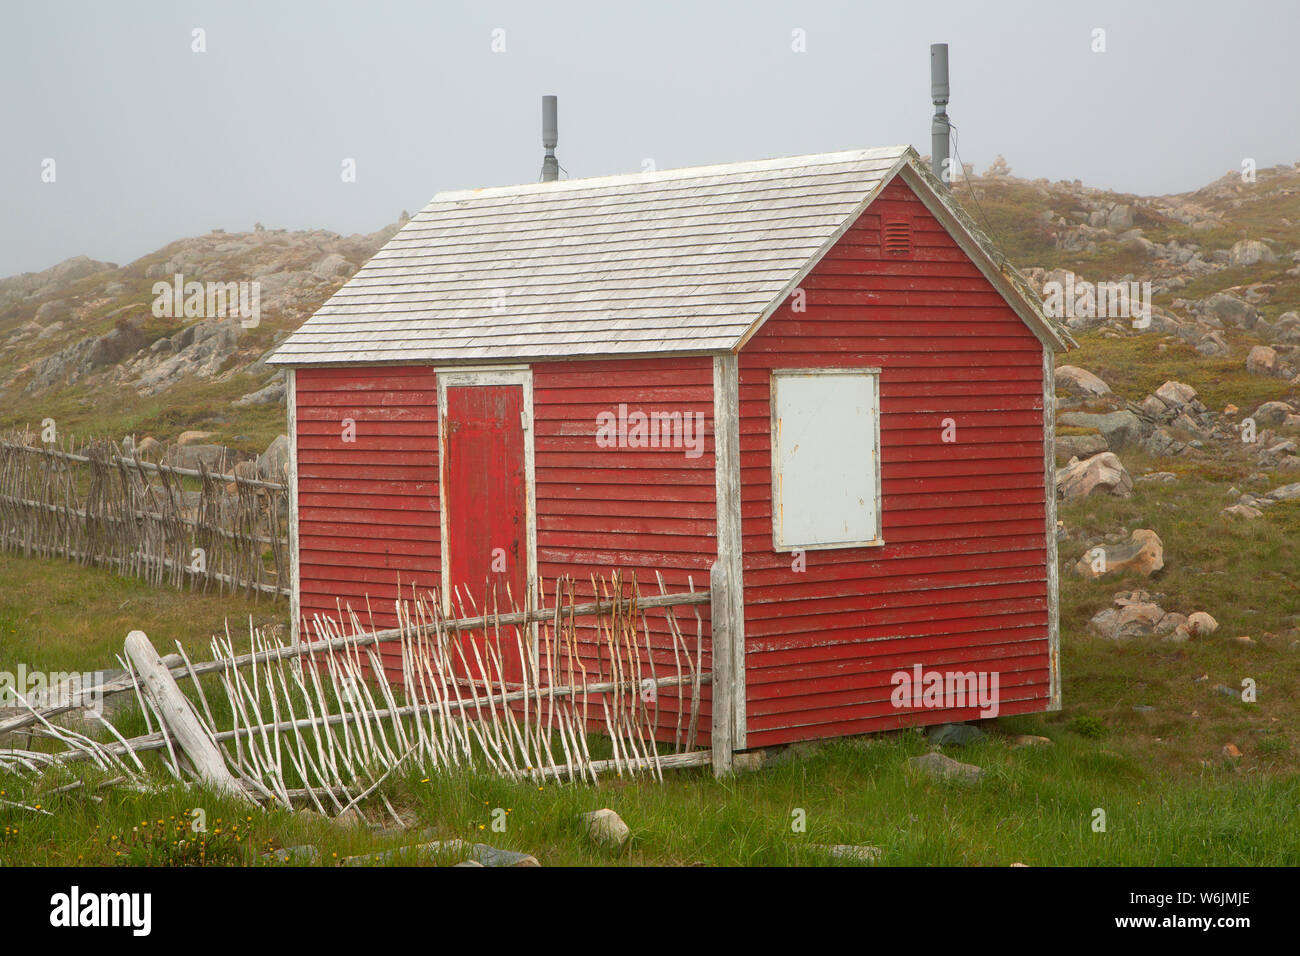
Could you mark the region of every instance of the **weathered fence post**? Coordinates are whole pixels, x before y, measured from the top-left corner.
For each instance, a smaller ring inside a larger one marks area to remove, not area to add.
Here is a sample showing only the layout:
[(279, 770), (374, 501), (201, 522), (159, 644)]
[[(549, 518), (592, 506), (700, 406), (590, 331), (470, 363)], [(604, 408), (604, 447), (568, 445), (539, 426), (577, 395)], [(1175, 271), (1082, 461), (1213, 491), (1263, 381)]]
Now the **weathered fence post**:
[(143, 631), (131, 631), (125, 642), (125, 653), (140, 677), (143, 688), (164, 724), (191, 762), (200, 779), (221, 792), (247, 800), (251, 799), (241, 783), (231, 774), (221, 752), (204, 729), (172, 675)]
[(710, 568), (710, 589), (712, 720), (711, 729), (712, 764), (715, 776), (722, 776), (731, 772), (734, 736), (734, 704), (733, 655), (732, 642), (734, 638), (730, 592), (731, 582), (718, 561)]

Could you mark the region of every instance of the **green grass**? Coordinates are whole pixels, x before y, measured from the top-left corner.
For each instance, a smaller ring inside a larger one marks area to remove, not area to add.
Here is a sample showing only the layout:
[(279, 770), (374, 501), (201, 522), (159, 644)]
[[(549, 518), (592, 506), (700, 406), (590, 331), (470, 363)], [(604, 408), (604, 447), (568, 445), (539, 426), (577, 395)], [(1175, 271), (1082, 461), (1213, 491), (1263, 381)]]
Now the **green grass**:
[(1139, 402), (1170, 379), (1193, 386), (1199, 399), (1212, 411), (1219, 412), (1228, 404), (1236, 404), (1245, 415), (1266, 401), (1295, 399), (1296, 391), (1286, 380), (1246, 372), (1244, 359), (1249, 346), (1240, 334), (1228, 333), (1229, 344), (1238, 346), (1231, 357), (1207, 358), (1180, 340), (1147, 334), (1108, 337), (1094, 331), (1078, 335), (1079, 348), (1058, 358), (1058, 363), (1079, 366), (1100, 376), (1119, 397)]
[(249, 599), (238, 596), (151, 587), (143, 582), (96, 568), (82, 568), (57, 559), (28, 558), (0, 553), (0, 670), (22, 660), (30, 668), (49, 670), (92, 670), (117, 667), (115, 655), (121, 653), (123, 640), (132, 629), (144, 630), (162, 655), (174, 650), (174, 642), (180, 640), (189, 654), (199, 653), (207, 658), (210, 635), (223, 633), (227, 619), (235, 642), (246, 645), (249, 617), (260, 627), (288, 624), (287, 602)]
[[(707, 865), (730, 866), (850, 865), (830, 858), (816, 844), (865, 844), (881, 848), (883, 865), (1274, 865), (1295, 863), (1300, 843), (1291, 815), (1300, 790), (1297, 777), (1244, 777), (1226, 766), (1212, 766), (1186, 778), (1157, 774), (1085, 737), (1063, 732), (1052, 747), (1012, 749), (995, 737), (954, 753), (985, 768), (984, 778), (970, 785), (932, 781), (908, 769), (907, 760), (927, 749), (920, 734), (899, 734), (831, 742), (799, 760), (719, 781), (706, 771), (674, 771), (664, 783), (607, 781), (598, 787), (531, 784), (464, 774), (424, 776), (417, 773), (385, 784), (386, 795), (412, 827), (406, 831), (343, 827), (313, 815), (255, 811), (201, 790), (170, 787), (148, 795), (110, 788), (102, 805), (77, 792), (43, 799), (26, 781), (0, 780), (6, 798), (40, 805), (54, 816), (0, 807), (0, 859), (7, 865), (195, 864), (199, 837), (190, 827), (195, 807), (205, 811), (207, 864), (255, 865), (271, 847), (316, 845), (325, 864), (414, 842), (456, 838), (531, 853), (544, 865)], [(584, 833), (577, 815), (610, 806), (628, 823), (634, 836), (620, 850), (598, 846)], [(170, 845), (144, 836), (156, 830), (191, 845)], [(1092, 829), (1099, 808), (1105, 815), (1105, 832)], [(1032, 729), (1036, 722), (1019, 719), (1011, 723)]]
[[(1, 799), (39, 806), (54, 816), (0, 805), (0, 860), (9, 865), (259, 865), (268, 849), (312, 843), (326, 863), (428, 840), (458, 838), (531, 853), (545, 865), (850, 865), (829, 858), (813, 844), (870, 844), (883, 849), (883, 865), (1286, 865), (1300, 855), (1292, 808), (1300, 797), (1295, 687), (1300, 677), (1300, 655), (1282, 632), (1300, 610), (1300, 594), (1274, 568), (1293, 566), (1299, 509), (1272, 512), (1252, 526), (1207, 522), (1216, 486), (1190, 476), (1171, 486), (1141, 486), (1135, 499), (1093, 499), (1061, 509), (1065, 524), (1099, 531), (1150, 523), (1165, 539), (1168, 568), (1158, 579), (1086, 582), (1063, 570), (1064, 711), (986, 721), (989, 739), (947, 753), (985, 769), (985, 778), (971, 785), (930, 780), (909, 769), (907, 760), (929, 749), (922, 734), (910, 731), (840, 740), (802, 750), (758, 771), (716, 781), (708, 770), (671, 771), (663, 783), (606, 778), (597, 787), (514, 782), (495, 777), (411, 771), (382, 787), (409, 829), (347, 828), (310, 814), (252, 810), (199, 789), (167, 785), (149, 793), (109, 787), (100, 805), (80, 791), (54, 796), (48, 791), (78, 777), (0, 778)], [(152, 589), (97, 569), (0, 556), (0, 664), (19, 660), (66, 669), (110, 665), (128, 629), (144, 629), (161, 650), (177, 636), (198, 653), (225, 616), (265, 624), (282, 620), (284, 606)], [(1164, 591), (1168, 610), (1210, 609), (1223, 623), (1217, 635), (1174, 648), (1151, 639), (1115, 645), (1087, 634), (1085, 621), (1119, 589), (1136, 586)], [(581, 811), (614, 808), (632, 828), (633, 839), (619, 851), (593, 844), (576, 819)], [(1235, 684), (1244, 674), (1257, 678), (1260, 702), (1251, 706), (1210, 692), (1214, 683)], [(1008, 734), (1046, 734), (1052, 746), (1012, 749)], [(372, 798), (364, 807), (371, 824), (386, 824), (383, 806)], [(1246, 753), (1238, 763), (1222, 759), (1219, 749), (1230, 740)], [(1229, 640), (1247, 626), (1261, 644), (1247, 649)], [(126, 733), (144, 732), (138, 715), (127, 713), (117, 721)], [(199, 835), (189, 826), (196, 806), (207, 814), (208, 832)], [(1061, 559), (1066, 569), (1083, 546), (1065, 543)], [(1096, 809), (1106, 813), (1106, 832), (1092, 829)], [(494, 829), (495, 809), (505, 811), (505, 830)], [(1157, 707), (1153, 714), (1134, 713), (1137, 702)]]
[[(1146, 460), (1133, 451), (1123, 457), (1133, 475), (1149, 469), (1173, 470), (1181, 476), (1172, 484), (1138, 484), (1131, 499), (1099, 495), (1063, 504), (1058, 512), (1071, 536), (1060, 545), (1065, 721), (1084, 714), (1101, 720), (1118, 746), (1146, 766), (1164, 771), (1195, 774), (1203, 761), (1217, 761), (1221, 747), (1231, 741), (1243, 751), (1242, 772), (1300, 769), (1294, 754), (1300, 742), (1300, 702), (1293, 696), (1300, 681), (1300, 591), (1291, 572), (1300, 557), (1300, 503), (1283, 503), (1266, 510), (1262, 518), (1249, 522), (1224, 518), (1218, 513), (1231, 501), (1225, 491), (1232, 481), (1240, 487), (1248, 464), (1219, 463), (1223, 473), (1212, 475), (1185, 460)], [(1220, 622), (1216, 633), (1177, 646), (1154, 637), (1133, 639), (1118, 645), (1090, 634), (1086, 625), (1093, 614), (1110, 605), (1113, 593), (1134, 588), (1162, 594), (1161, 607), (1185, 614), (1204, 609)], [(1165, 567), (1151, 578), (1111, 574), (1093, 582), (1075, 574), (1071, 568), (1093, 540), (1119, 529), (1153, 528), (1162, 539)], [(1215, 684), (1240, 690), (1243, 678), (1255, 680), (1258, 700), (1251, 704), (1213, 692)], [(1155, 706), (1154, 713), (1135, 712), (1137, 705)], [(1235, 642), (1237, 636), (1251, 636), (1254, 645)], [(1282, 741), (1266, 744), (1267, 755), (1257, 752), (1263, 740)], [(1268, 488), (1292, 479), (1278, 475)]]

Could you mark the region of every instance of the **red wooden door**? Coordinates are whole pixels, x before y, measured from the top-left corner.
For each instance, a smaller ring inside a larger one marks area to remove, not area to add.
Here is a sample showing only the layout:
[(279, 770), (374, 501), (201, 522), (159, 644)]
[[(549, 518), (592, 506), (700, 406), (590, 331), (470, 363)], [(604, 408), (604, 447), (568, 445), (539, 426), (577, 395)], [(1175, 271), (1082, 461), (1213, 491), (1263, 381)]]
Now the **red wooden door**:
[[(503, 612), (511, 610), (511, 602), (523, 609), (527, 584), (527, 499), (522, 387), (518, 385), (449, 385), (446, 389), (443, 454), (447, 529), (448, 586), (454, 614), (457, 588), (463, 601), (470, 595), (480, 610), (492, 611), (494, 592), (496, 604)], [(512, 629), (508, 640), (503, 628), (501, 653), (507, 681), (519, 681), (521, 669)], [(475, 677), (479, 670), (469, 646), (463, 648)], [(482, 655), (483, 634), (465, 635), (464, 639), (477, 641)]]

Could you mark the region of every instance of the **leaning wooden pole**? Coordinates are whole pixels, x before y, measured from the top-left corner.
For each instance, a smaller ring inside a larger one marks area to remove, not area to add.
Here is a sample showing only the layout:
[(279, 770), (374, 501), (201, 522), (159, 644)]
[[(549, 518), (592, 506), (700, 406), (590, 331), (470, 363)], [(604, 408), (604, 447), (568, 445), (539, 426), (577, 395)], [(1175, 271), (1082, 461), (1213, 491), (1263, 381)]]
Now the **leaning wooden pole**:
[(219, 791), (252, 802), (251, 798), (241, 783), (230, 773), (224, 757), (205, 729), (168, 669), (143, 631), (131, 631), (125, 642), (125, 651), (143, 685), (143, 689), (169, 733), (190, 760), (199, 779)]

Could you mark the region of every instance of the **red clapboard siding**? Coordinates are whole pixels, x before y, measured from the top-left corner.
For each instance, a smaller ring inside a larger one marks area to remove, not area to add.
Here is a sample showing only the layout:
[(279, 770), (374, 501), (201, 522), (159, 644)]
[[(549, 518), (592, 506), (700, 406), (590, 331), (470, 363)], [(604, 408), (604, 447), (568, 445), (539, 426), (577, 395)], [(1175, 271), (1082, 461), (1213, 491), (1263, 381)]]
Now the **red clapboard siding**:
[[(699, 359), (540, 363), (533, 366), (533, 408), (538, 572), (548, 606), (554, 600), (556, 577), (571, 576), (578, 600), (592, 597), (591, 576), (607, 578), (613, 569), (635, 577), (643, 593), (658, 593), (658, 574), (670, 590), (708, 590), (710, 567), (716, 556), (716, 514), (712, 420), (713, 360)], [(296, 382), (300, 587), (303, 614), (336, 616), (339, 603), (365, 617), (368, 606), (377, 626), (392, 626), (399, 578), (404, 596), (438, 590), (441, 574), (437, 386), (431, 367), (299, 369)], [(689, 447), (601, 447), (597, 442), (597, 416), (606, 411), (617, 415), (621, 404), (634, 411), (687, 415), (700, 426)], [(643, 673), (675, 674), (673, 639), (662, 610), (648, 614), (649, 650), (642, 658)], [(667, 690), (658, 698), (662, 739), (669, 740), (678, 720), (679, 693)], [(695, 609), (681, 609), (677, 616), (692, 653), (697, 639)], [(704, 687), (697, 740), (709, 745), (709, 689)], [(590, 675), (600, 672), (599, 653), (594, 642), (581, 647)], [(707, 608), (703, 607), (702, 669), (710, 668)], [(342, 421), (356, 422), (356, 442), (342, 442)], [(384, 655), (395, 677), (401, 667), (390, 646)]]
[[(716, 558), (716, 519), (712, 416), (713, 367), (710, 357), (667, 359), (537, 363), (533, 367), (535, 435), (538, 575), (547, 585), (548, 604), (555, 577), (571, 575), (579, 599), (592, 596), (591, 574), (607, 577), (613, 568), (635, 577), (642, 594), (658, 594), (657, 573), (671, 591), (709, 589), (709, 568)], [(631, 411), (682, 413), (701, 423), (697, 456), (685, 447), (603, 447), (597, 443), (597, 416), (606, 411), (617, 416), (622, 403)], [(658, 675), (675, 674), (670, 633), (661, 611), (650, 614), (650, 641)], [(664, 691), (659, 698), (661, 739), (670, 739), (676, 722), (677, 693)], [(676, 615), (692, 653), (695, 647), (696, 619), (693, 609), (681, 608)], [(699, 743), (708, 745), (709, 688), (704, 687), (699, 726)], [(707, 606), (701, 608), (704, 627), (704, 669), (710, 667)], [(593, 648), (588, 653), (598, 667)]]
[[(436, 593), (440, 585), (437, 393), (433, 369), (403, 366), (300, 369), (296, 372), (300, 595), (303, 616), (337, 617), (340, 605), (381, 627), (395, 626), (394, 604), (400, 580), (403, 595)], [(343, 442), (342, 420), (355, 421), (356, 442)], [(395, 648), (380, 646), (387, 664), (399, 666)]]
[[(980, 716), (974, 708), (940, 711), (893, 707), (891, 675), (920, 664), (924, 670), (999, 672), (1001, 714), (1046, 710), (1049, 687), (1041, 344), (905, 184), (896, 179), (804, 280), (805, 312), (782, 305), (740, 352), (740, 445), (746, 608), (747, 746), (754, 747)], [(803, 570), (793, 569), (794, 556), (772, 551), (770, 372), (773, 368), (880, 367), (883, 547), (807, 551)], [(890, 214), (907, 214), (914, 225), (911, 258), (883, 257), (879, 225)], [(957, 442), (941, 441), (944, 418), (955, 421)]]

